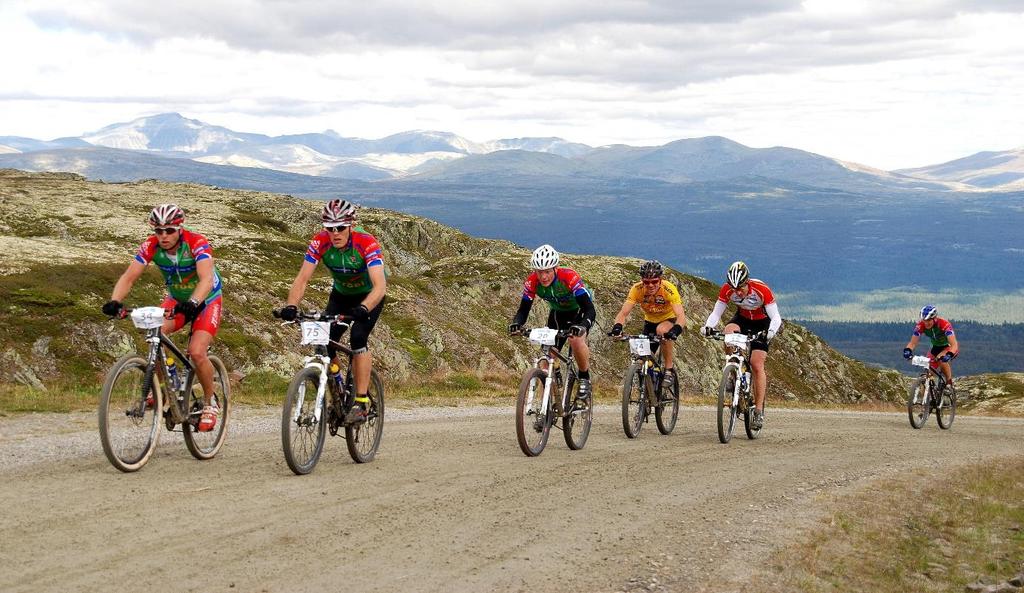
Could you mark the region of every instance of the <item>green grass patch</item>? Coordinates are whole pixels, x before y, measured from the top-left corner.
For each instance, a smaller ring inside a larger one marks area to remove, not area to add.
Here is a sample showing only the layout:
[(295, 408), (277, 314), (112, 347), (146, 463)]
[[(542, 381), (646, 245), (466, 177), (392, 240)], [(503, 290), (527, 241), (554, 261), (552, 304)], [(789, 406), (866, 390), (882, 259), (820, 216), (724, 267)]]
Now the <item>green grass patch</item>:
[(745, 590), (776, 592), (851, 592), (876, 591), (925, 592), (963, 592), (969, 583), (999, 584), (1019, 574), (1024, 565), (1024, 459), (1014, 458), (962, 469), (945, 476), (925, 475), (883, 483), (862, 494), (841, 499), (824, 524), (805, 541), (778, 551), (769, 562), (770, 575), (757, 578)]
[(227, 219), (232, 222), (251, 224), (263, 228), (270, 228), (283, 233), (288, 233), (289, 229), (287, 224), (281, 220), (258, 213), (250, 212), (242, 212), (235, 216)]
[(93, 411), (98, 408), (101, 386), (59, 384), (51, 386), (45, 391), (17, 384), (0, 384), (0, 415), (15, 413), (40, 412), (56, 412), (63, 413), (77, 411)]

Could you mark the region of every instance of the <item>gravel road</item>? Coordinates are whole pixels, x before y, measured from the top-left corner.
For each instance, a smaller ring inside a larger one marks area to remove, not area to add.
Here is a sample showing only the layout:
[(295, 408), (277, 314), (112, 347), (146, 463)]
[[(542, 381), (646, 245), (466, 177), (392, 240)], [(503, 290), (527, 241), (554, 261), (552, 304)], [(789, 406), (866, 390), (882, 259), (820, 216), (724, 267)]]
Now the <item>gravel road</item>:
[(762, 439), (749, 442), (741, 432), (727, 445), (718, 444), (711, 408), (684, 408), (675, 434), (663, 438), (651, 421), (635, 441), (624, 438), (617, 407), (597, 408), (594, 429), (584, 451), (570, 452), (556, 433), (540, 458), (526, 459), (516, 446), (512, 409), (487, 408), (389, 410), (379, 457), (369, 465), (352, 464), (341, 439), (329, 439), (315, 473), (301, 478), (290, 474), (281, 454), (276, 410), (238, 409), (222, 454), (207, 463), (193, 460), (176, 436), (165, 433), (149, 465), (135, 474), (120, 474), (103, 458), (93, 415), (26, 415), (0, 420), (0, 591), (234, 591), (242, 592), (363, 591), (737, 591), (767, 552), (799, 535), (825, 513), (832, 494), (851, 491), (873, 480), (899, 475), (936, 475), (942, 468), (1024, 453), (1023, 420), (958, 416), (952, 431), (939, 431), (932, 418), (923, 430), (911, 430), (904, 414), (771, 410)]

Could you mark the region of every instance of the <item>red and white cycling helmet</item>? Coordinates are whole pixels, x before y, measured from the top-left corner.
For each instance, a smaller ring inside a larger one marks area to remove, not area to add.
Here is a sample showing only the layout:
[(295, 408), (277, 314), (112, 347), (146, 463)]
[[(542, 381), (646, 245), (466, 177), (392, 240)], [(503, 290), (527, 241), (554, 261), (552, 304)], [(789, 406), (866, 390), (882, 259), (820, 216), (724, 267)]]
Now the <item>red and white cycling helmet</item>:
[(152, 209), (149, 218), (149, 222), (152, 227), (178, 227), (182, 225), (185, 217), (184, 212), (177, 204), (169, 203), (158, 205)]
[(331, 227), (348, 227), (355, 223), (355, 206), (347, 200), (339, 199), (332, 199), (324, 204), (322, 211), (321, 218), (324, 226)]

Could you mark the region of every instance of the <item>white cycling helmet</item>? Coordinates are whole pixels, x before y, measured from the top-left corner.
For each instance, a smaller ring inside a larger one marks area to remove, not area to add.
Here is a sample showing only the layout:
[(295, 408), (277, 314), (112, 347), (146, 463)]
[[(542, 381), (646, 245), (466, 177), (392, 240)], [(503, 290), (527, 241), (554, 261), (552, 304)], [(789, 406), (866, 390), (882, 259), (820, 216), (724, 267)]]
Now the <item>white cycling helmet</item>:
[(341, 199), (332, 199), (324, 204), (322, 211), (321, 218), (324, 226), (334, 227), (339, 226), (347, 227), (355, 223), (355, 207), (351, 202)]
[(745, 263), (741, 261), (735, 261), (729, 268), (727, 274), (727, 281), (730, 287), (737, 288), (749, 280), (749, 271)]
[(531, 262), (532, 268), (536, 270), (544, 270), (557, 267), (559, 263), (559, 253), (551, 246), (546, 244), (535, 249), (532, 255)]

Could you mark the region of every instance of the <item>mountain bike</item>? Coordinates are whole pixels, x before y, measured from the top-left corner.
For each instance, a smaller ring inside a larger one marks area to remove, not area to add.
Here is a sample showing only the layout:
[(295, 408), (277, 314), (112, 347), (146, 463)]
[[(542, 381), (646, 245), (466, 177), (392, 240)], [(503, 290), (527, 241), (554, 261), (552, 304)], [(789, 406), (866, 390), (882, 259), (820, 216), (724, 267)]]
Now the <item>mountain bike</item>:
[(728, 348), (719, 388), (717, 408), (717, 425), (720, 442), (724, 444), (731, 440), (737, 419), (742, 414), (748, 439), (757, 439), (762, 429), (753, 429), (753, 414), (756, 409), (754, 401), (752, 380), (749, 363), (751, 343), (764, 335), (764, 331), (751, 335), (740, 333), (725, 334), (716, 330), (709, 338), (725, 342)]
[[(355, 398), (351, 364), (353, 353), (348, 347), (330, 339), (330, 328), (334, 324), (349, 328), (351, 323), (344, 315), (330, 316), (314, 312), (300, 312), (296, 321), (286, 321), (281, 325), (299, 325), (302, 333), (301, 345), (314, 345), (314, 355), (305, 357), (302, 369), (298, 371), (290, 383), (283, 406), (281, 424), (282, 449), (289, 468), (297, 475), (308, 474), (314, 469), (322, 452), (327, 432), (334, 436), (343, 430), (349, 454), (356, 463), (365, 463), (373, 460), (380, 445), (384, 420), (384, 386), (376, 370), (371, 370), (369, 397), (365, 417), (349, 418)], [(349, 358), (343, 381), (338, 366), (333, 364), (328, 353), (328, 343)], [(280, 309), (272, 310), (274, 318), (280, 318)]]
[(540, 352), (532, 367), (525, 372), (518, 393), (516, 409), (516, 429), (518, 443), (524, 454), (530, 457), (537, 456), (545, 449), (552, 426), (560, 422), (566, 444), (572, 450), (582, 449), (587, 441), (592, 423), (593, 394), (588, 402), (580, 402), (576, 397), (578, 386), (578, 375), (571, 346), (567, 357), (554, 348), (557, 338), (568, 337), (568, 330), (557, 330), (549, 328), (536, 328), (522, 331), (532, 343), (540, 347)]
[(124, 310), (118, 318), (130, 317), (135, 326), (144, 331), (149, 348), (145, 358), (134, 352), (121, 358), (108, 371), (102, 390), (98, 414), (101, 443), (106, 457), (114, 467), (124, 472), (133, 472), (143, 468), (157, 446), (161, 416), (169, 432), (180, 425), (186, 447), (196, 459), (205, 460), (214, 457), (224, 443), (230, 411), (230, 381), (225, 365), (216, 355), (208, 356), (214, 368), (215, 402), (219, 408), (217, 424), (212, 431), (200, 432), (197, 427), (205, 404), (203, 390), (195, 379), (195, 369), (190, 359), (161, 330), (167, 311), (161, 307), (143, 307)]
[(932, 367), (933, 360), (927, 356), (914, 356), (910, 362), (915, 366), (922, 367), (922, 371), (910, 388), (907, 407), (910, 424), (915, 430), (923, 427), (930, 413), (934, 410), (938, 424), (943, 429), (950, 428), (955, 418), (956, 411), (957, 397), (953, 386), (948, 385), (942, 372)]
[[(616, 336), (617, 341), (628, 341), (631, 355), (631, 363), (623, 379), (622, 392), (622, 424), (626, 436), (631, 439), (637, 437), (644, 423), (649, 421), (650, 412), (654, 412), (656, 423), (660, 433), (666, 436), (672, 432), (676, 424), (679, 408), (679, 400), (678, 381), (674, 369), (663, 370), (656, 355), (652, 353), (651, 345), (653, 341), (663, 342), (670, 338), (641, 334)], [(666, 391), (665, 378), (671, 374)]]

